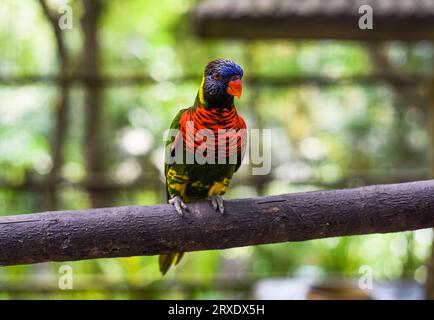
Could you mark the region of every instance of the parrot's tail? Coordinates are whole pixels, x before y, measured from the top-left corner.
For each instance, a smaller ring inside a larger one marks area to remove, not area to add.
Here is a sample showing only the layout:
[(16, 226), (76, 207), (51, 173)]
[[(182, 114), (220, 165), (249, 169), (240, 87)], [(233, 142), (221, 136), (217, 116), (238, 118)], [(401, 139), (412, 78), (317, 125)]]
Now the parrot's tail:
[(173, 264), (174, 267), (175, 266), (179, 263), (184, 254), (183, 252), (177, 252), (179, 253), (175, 253), (163, 254), (159, 256), (159, 265), (160, 271), (164, 276)]

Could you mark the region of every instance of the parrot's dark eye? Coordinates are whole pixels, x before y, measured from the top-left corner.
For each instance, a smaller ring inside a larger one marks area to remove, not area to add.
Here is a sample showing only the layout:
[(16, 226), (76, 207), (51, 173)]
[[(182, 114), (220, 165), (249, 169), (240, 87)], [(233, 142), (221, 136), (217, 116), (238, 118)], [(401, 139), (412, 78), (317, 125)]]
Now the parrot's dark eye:
[(222, 77), (220, 73), (217, 73), (213, 74), (212, 78), (215, 80), (219, 81), (223, 78)]

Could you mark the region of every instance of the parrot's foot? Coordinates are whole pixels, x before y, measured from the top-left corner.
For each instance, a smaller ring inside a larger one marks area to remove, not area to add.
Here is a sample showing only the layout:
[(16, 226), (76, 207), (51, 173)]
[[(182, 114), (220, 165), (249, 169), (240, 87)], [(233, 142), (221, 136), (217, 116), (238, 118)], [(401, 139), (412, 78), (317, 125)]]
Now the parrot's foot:
[(223, 200), (222, 196), (218, 195), (217, 195), (210, 197), (210, 198), (212, 205), (213, 209), (217, 211), (218, 210), (219, 212), (223, 214), (224, 212), (224, 207)]
[(183, 210), (188, 211), (188, 207), (186, 205), (179, 196), (173, 196), (168, 202), (175, 207), (176, 211), (181, 215), (185, 214)]

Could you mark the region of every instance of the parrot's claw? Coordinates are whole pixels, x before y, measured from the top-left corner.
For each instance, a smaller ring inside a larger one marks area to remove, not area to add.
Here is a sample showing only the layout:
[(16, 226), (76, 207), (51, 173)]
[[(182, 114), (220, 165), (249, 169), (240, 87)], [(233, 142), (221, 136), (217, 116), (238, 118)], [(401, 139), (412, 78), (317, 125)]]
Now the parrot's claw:
[(186, 205), (179, 196), (173, 196), (168, 202), (175, 207), (176, 210), (181, 216), (184, 215), (184, 211), (188, 212), (188, 208)]
[(213, 209), (217, 211), (217, 210), (221, 213), (223, 214), (224, 212), (224, 207), (223, 198), (219, 195), (215, 195), (217, 196), (213, 196), (210, 198), (212, 205)]

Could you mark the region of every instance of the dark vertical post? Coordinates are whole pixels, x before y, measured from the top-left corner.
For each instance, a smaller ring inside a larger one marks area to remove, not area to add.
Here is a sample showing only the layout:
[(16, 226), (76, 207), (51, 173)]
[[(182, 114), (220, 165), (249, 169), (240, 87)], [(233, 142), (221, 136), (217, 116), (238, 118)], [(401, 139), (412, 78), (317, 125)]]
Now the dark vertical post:
[(99, 0), (83, 0), (84, 11), (84, 15), (82, 19), (82, 26), (84, 39), (83, 56), (83, 71), (86, 81), (85, 93), (84, 132), (83, 142), (87, 174), (87, 189), (91, 199), (91, 203), (93, 207), (102, 207), (110, 205), (109, 197), (101, 189), (94, 186), (97, 179), (99, 182), (104, 181), (105, 174), (106, 156), (106, 144), (104, 140), (104, 116), (102, 102), (102, 89), (100, 81), (101, 56), (98, 31), (100, 18), (102, 10), (102, 2)]
[[(430, 86), (428, 90), (429, 96), (428, 111), (428, 132), (430, 140), (429, 139), (428, 159), (430, 174), (431, 177), (434, 177), (434, 79), (432, 79)], [(433, 242), (431, 256), (428, 262), (427, 282), (425, 287), (426, 289), (426, 299), (434, 299), (434, 244)]]
[(69, 92), (70, 82), (68, 77), (69, 67), (69, 57), (63, 33), (58, 24), (58, 15), (53, 13), (45, 0), (40, 0), (40, 4), (45, 15), (53, 31), (57, 49), (57, 57), (59, 65), (59, 70), (60, 80), (58, 83), (60, 94), (59, 99), (54, 106), (53, 115), (54, 124), (51, 135), (51, 147), (52, 167), (46, 182), (48, 187), (47, 198), (47, 209), (54, 210), (58, 208), (58, 199), (56, 191), (56, 186), (60, 180), (61, 170), (64, 160), (63, 148), (66, 140), (69, 122), (68, 120), (69, 110)]

